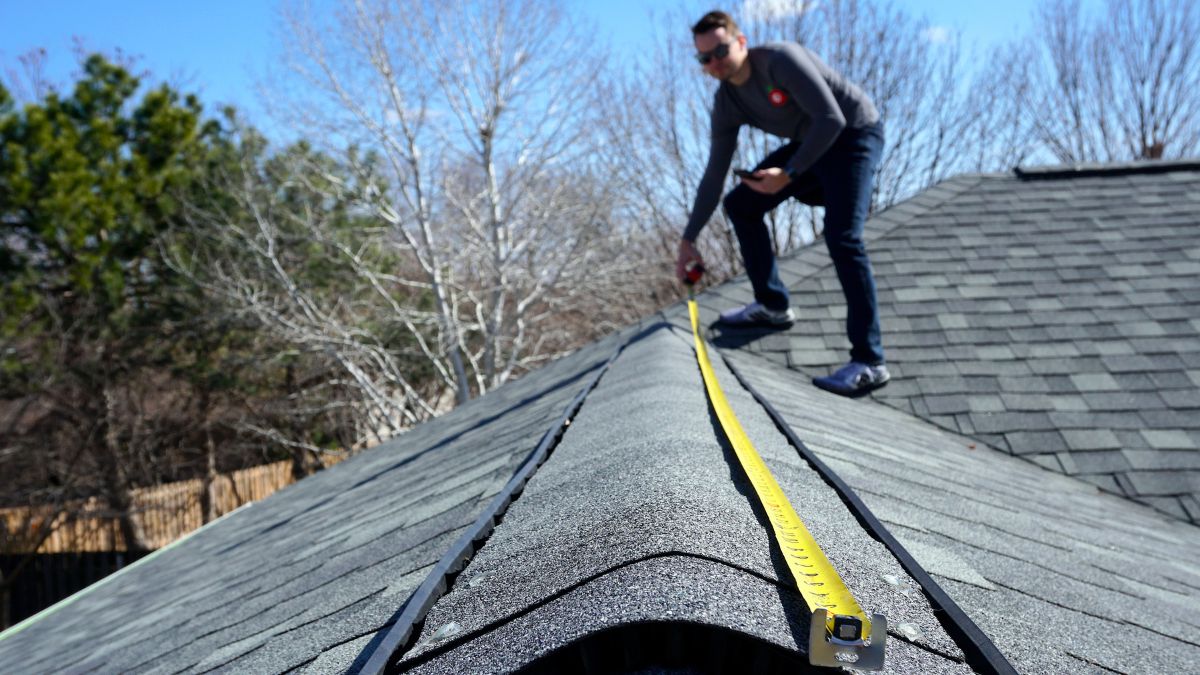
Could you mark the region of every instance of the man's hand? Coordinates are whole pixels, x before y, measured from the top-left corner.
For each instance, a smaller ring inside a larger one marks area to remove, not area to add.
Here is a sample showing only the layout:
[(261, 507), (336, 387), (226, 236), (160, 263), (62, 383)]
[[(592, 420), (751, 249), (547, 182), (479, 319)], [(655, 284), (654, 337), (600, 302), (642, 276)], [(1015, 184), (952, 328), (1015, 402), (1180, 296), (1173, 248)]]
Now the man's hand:
[(791, 182), (783, 169), (772, 167), (758, 170), (754, 172), (754, 177), (743, 179), (743, 183), (753, 190), (760, 193), (767, 194), (774, 194), (785, 188)]
[(676, 267), (676, 277), (681, 283), (685, 283), (686, 279), (688, 265), (693, 262), (702, 264), (702, 258), (695, 246), (694, 243), (685, 239), (681, 239), (678, 247), (678, 251)]

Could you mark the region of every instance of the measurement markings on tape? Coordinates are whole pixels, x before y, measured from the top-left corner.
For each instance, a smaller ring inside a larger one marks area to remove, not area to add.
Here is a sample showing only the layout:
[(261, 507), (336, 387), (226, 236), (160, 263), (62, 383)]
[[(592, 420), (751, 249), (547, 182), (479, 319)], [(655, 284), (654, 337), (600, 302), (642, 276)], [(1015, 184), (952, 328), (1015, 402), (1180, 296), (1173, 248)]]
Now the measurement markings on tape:
[(802, 596), (813, 611), (809, 641), (809, 658), (812, 665), (849, 667), (866, 670), (882, 669), (886, 636), (886, 618), (879, 614), (867, 616), (800, 518), (741, 426), (721, 389), (709, 359), (705, 343), (701, 336), (694, 292), (689, 285), (688, 305), (697, 358), (709, 397), (721, 425), (768, 516), (778, 544)]

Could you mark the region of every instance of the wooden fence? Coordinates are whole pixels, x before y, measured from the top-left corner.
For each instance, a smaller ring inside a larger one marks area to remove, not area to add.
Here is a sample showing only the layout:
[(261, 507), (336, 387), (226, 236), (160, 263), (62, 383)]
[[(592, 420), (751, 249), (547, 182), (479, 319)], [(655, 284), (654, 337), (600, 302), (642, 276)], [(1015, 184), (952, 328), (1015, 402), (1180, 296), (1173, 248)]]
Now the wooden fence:
[[(145, 552), (128, 552), (117, 514), (99, 499), (67, 503), (64, 507), (0, 508), (0, 585), (0, 631), (144, 556)], [(196, 478), (133, 491), (133, 516), (142, 528), (151, 549), (159, 549), (203, 525), (205, 482)], [(211, 510), (216, 517), (247, 503), (262, 499), (293, 482), (290, 461), (282, 461), (217, 476), (208, 491), (212, 499)], [(322, 456), (326, 468), (342, 460), (343, 456)], [(29, 550), (47, 529), (51, 531), (35, 552)]]
[[(51, 532), (37, 549), (38, 554), (123, 552), (128, 550), (117, 515), (101, 500), (95, 498), (67, 504), (61, 511), (50, 507), (0, 508), (0, 555), (28, 554), (30, 543), (36, 541), (49, 527)], [(133, 516), (141, 526), (151, 549), (158, 549), (200, 527), (204, 521), (204, 480), (195, 479), (133, 490)], [(262, 499), (292, 483), (291, 462), (283, 461), (216, 476), (209, 491), (213, 500), (212, 509), (218, 517), (244, 504)], [(341, 456), (325, 455), (324, 460), (327, 467), (341, 460)]]

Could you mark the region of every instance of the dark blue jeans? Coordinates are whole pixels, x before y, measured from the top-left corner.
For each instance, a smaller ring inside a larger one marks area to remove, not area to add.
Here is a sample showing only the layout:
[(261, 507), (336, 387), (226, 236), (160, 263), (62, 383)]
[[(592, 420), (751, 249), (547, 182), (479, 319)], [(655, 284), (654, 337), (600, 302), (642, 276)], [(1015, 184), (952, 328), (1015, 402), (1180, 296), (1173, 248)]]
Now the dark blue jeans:
[[(869, 127), (844, 129), (830, 149), (807, 171), (778, 193), (766, 196), (740, 184), (725, 196), (723, 205), (737, 235), (744, 263), (757, 301), (769, 309), (780, 310), (789, 307), (788, 290), (780, 279), (769, 232), (764, 220), (765, 215), (788, 198), (795, 198), (807, 204), (825, 207), (824, 238), (842, 288), (847, 306), (846, 331), (852, 346), (851, 360), (874, 365), (884, 362), (874, 278), (863, 238), (864, 223), (869, 212), (873, 178), (882, 154), (884, 139), (882, 122)], [(799, 146), (793, 142), (780, 147), (765, 158), (756, 168), (783, 167)]]

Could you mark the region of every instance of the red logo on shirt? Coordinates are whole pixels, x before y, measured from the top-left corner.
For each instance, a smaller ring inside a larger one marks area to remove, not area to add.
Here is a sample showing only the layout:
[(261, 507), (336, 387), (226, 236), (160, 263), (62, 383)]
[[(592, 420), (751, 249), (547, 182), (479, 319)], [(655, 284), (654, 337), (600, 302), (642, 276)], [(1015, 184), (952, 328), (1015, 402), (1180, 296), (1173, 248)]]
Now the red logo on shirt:
[(776, 107), (783, 107), (788, 101), (788, 97), (785, 91), (779, 88), (771, 87), (768, 91), (768, 98), (771, 104)]

